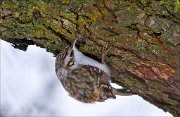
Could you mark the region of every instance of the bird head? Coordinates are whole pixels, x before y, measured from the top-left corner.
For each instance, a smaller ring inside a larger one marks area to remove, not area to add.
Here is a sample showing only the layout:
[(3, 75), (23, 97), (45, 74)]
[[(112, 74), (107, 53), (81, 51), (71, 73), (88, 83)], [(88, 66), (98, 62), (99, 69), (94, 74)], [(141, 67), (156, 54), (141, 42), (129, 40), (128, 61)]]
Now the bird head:
[(74, 53), (72, 48), (66, 48), (62, 50), (61, 51), (56, 58), (56, 69), (61, 68), (68, 68), (72, 69), (76, 66), (76, 62), (74, 57)]

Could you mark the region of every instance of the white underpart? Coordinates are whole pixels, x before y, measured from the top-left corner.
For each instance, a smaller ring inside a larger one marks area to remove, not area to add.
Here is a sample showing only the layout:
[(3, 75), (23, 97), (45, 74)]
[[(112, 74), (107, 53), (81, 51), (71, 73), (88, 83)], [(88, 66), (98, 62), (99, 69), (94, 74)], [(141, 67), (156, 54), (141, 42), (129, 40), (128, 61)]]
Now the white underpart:
[(66, 78), (68, 73), (67, 70), (63, 69), (61, 69), (57, 71), (57, 74), (58, 78), (63, 79), (65, 79)]
[(106, 64), (102, 64), (95, 60), (91, 58), (86, 56), (75, 47), (75, 46), (74, 44), (73, 48), (75, 59), (78, 64), (86, 65), (90, 65), (98, 68), (102, 70), (110, 76), (110, 71), (107, 65)]

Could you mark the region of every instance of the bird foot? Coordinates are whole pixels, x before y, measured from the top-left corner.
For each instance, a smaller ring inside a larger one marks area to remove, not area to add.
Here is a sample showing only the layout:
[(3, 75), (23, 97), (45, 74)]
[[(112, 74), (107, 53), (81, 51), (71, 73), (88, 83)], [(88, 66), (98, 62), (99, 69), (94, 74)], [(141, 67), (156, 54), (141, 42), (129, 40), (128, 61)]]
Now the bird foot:
[(101, 53), (101, 61), (100, 61), (103, 65), (105, 62), (105, 58), (107, 54), (111, 48), (112, 47), (108, 47), (108, 43), (106, 43), (103, 47)]

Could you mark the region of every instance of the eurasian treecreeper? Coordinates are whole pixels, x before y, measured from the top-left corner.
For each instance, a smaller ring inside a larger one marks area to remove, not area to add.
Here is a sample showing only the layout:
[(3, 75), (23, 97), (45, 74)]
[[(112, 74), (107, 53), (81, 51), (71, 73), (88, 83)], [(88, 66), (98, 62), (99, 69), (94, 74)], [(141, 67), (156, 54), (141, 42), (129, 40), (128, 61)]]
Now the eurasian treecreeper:
[[(105, 63), (101, 63), (91, 58), (86, 56), (81, 52), (77, 49), (75, 45), (79, 38), (81, 38), (79, 35), (78, 38), (75, 40), (70, 48), (63, 49), (60, 53), (56, 58), (56, 62), (55, 65), (57, 77), (58, 77), (64, 88), (69, 94), (72, 97), (81, 102), (88, 103), (98, 102), (102, 102), (108, 99), (108, 98), (112, 98), (114, 99), (117, 97), (114, 95), (130, 95), (132, 94), (130, 90), (118, 89), (113, 88), (110, 83), (111, 78), (110, 71), (108, 67)], [(102, 61), (104, 61), (104, 58), (106, 51), (102, 51)], [(106, 46), (104, 49), (105, 50)]]

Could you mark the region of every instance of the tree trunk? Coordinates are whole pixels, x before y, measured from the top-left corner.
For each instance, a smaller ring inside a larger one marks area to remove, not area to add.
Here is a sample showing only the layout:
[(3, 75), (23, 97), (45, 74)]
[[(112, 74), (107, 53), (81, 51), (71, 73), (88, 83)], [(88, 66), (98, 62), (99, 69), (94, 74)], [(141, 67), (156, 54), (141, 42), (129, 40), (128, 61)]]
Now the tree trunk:
[(14, 47), (24, 50), (26, 49), (28, 45), (36, 44), (38, 46), (45, 48), (56, 55), (63, 47), (69, 47), (71, 42), (76, 38), (78, 32), (83, 37), (83, 41), (76, 43), (82, 52), (95, 59), (100, 57), (101, 49), (106, 43), (111, 48), (106, 57), (106, 61), (110, 68), (112, 73), (112, 81), (128, 89), (131, 89), (134, 93), (139, 95), (149, 102), (170, 113), (177, 117), (180, 116), (180, 3), (172, 0), (114, 0), (110, 1), (106, 0), (93, 0), (89, 1), (73, 0), (44, 0), (32, 1), (22, 0), (21, 2), (14, 0), (1, 0), (0, 5), (0, 38), (13, 44)]

